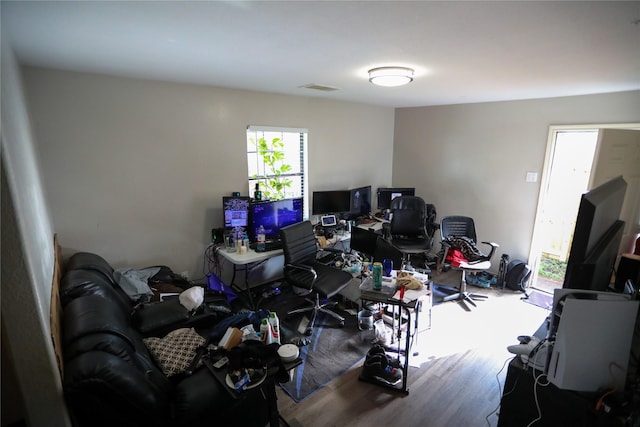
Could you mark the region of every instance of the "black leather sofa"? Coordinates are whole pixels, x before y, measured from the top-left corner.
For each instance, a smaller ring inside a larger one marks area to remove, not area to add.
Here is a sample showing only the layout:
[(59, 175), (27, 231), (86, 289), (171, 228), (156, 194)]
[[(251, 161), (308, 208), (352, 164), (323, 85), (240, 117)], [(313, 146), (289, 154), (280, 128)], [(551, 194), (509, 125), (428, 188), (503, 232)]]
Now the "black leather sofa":
[[(134, 307), (125, 293), (114, 283), (112, 267), (100, 256), (89, 253), (77, 253), (68, 260), (59, 288), (62, 311), (63, 392), (74, 426), (116, 426), (120, 427), (135, 426), (266, 426), (269, 417), (268, 404), (261, 392), (245, 393), (239, 398), (234, 398), (206, 367), (202, 366), (188, 376), (166, 377), (156, 363), (144, 343), (141, 328), (154, 329), (134, 322)], [(163, 334), (167, 329), (166, 318), (176, 315), (176, 305), (167, 304), (167, 313), (156, 312), (151, 321), (158, 322)], [(205, 320), (211, 323), (220, 319), (209, 315)], [(186, 325), (178, 321), (176, 327)], [(275, 399), (275, 388), (270, 393)]]

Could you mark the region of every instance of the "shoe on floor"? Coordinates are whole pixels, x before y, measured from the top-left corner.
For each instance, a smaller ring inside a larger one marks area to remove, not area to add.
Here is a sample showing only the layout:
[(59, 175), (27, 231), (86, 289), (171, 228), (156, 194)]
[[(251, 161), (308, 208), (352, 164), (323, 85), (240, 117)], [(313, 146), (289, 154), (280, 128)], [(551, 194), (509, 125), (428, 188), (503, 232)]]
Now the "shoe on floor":
[(378, 344), (374, 344), (370, 350), (368, 352), (366, 358), (368, 359), (373, 356), (378, 355), (382, 355), (386, 356), (386, 351), (384, 347), (382, 345)]
[(367, 378), (375, 380), (385, 384), (395, 386), (403, 379), (402, 371), (391, 366), (387, 360), (386, 356), (377, 354), (366, 359), (363, 368), (362, 375)]
[(389, 365), (394, 368), (398, 369), (402, 366), (398, 359), (390, 358), (387, 354), (385, 347), (380, 344), (374, 344), (367, 354), (366, 359), (367, 360), (372, 357), (378, 355), (386, 358)]

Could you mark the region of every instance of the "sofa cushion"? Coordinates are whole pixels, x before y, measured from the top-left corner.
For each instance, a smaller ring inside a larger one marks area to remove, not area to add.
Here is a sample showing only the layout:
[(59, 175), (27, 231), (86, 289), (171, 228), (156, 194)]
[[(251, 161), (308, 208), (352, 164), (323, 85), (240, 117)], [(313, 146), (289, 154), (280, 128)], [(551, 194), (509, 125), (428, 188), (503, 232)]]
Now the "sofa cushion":
[(102, 274), (94, 270), (89, 270), (77, 269), (68, 271), (61, 280), (60, 291), (61, 304), (64, 308), (71, 301), (77, 298), (89, 295), (98, 295), (111, 300), (117, 304), (124, 313), (128, 314), (132, 312), (132, 307), (127, 296), (120, 289), (116, 287)]
[(102, 257), (96, 254), (88, 252), (78, 252), (70, 257), (66, 265), (66, 271), (79, 269), (86, 270), (92, 270), (100, 273), (110, 282), (114, 284), (116, 283), (113, 277), (113, 267)]
[(183, 373), (189, 368), (195, 356), (197, 349), (205, 343), (205, 339), (201, 336), (192, 328), (181, 328), (171, 332), (162, 338), (152, 337), (143, 339), (147, 347), (165, 375), (168, 377)]

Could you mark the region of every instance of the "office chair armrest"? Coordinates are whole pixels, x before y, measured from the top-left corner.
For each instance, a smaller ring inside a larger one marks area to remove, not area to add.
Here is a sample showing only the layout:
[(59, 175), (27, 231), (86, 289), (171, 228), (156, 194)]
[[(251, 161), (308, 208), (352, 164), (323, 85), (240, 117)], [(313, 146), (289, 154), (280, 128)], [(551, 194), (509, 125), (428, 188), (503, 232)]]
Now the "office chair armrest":
[(290, 279), (290, 282), (299, 284), (304, 286), (305, 288), (312, 289), (313, 285), (316, 281), (318, 276), (316, 271), (312, 266), (300, 264), (286, 264), (284, 267), (284, 275)]
[(484, 241), (480, 243), (482, 243), (490, 246), (491, 248), (490, 253), (487, 255), (486, 260), (491, 260), (491, 259), (494, 254), (494, 253), (499, 246), (497, 243), (491, 242), (486, 242)]

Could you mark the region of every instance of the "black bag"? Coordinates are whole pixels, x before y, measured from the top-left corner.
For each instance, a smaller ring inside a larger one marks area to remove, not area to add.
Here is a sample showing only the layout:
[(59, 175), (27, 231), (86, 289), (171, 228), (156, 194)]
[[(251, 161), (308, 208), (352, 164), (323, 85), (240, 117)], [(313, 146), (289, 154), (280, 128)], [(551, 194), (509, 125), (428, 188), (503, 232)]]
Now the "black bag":
[(506, 269), (505, 278), (504, 282), (506, 287), (513, 290), (517, 290), (522, 292), (526, 292), (527, 283), (531, 274), (531, 269), (528, 264), (521, 260), (516, 259), (509, 262)]
[(193, 286), (189, 281), (180, 275), (174, 273), (170, 267), (164, 266), (155, 266), (160, 268), (159, 272), (155, 274), (155, 275), (148, 279), (149, 286), (162, 283), (169, 284), (176, 286), (185, 290)]

